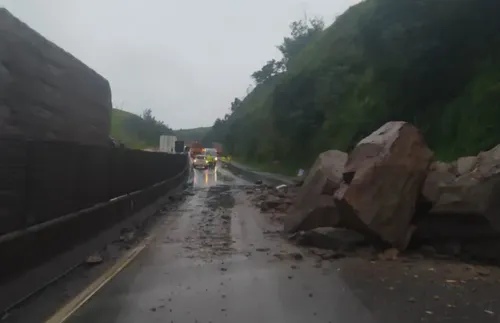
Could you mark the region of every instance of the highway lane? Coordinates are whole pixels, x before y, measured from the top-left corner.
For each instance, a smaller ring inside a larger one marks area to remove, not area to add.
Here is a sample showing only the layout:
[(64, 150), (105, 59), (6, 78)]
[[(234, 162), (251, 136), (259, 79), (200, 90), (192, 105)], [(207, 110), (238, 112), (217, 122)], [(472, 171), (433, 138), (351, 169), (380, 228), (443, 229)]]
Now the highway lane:
[(222, 168), (211, 170), (195, 170), (193, 174), (193, 194), (156, 228), (154, 238), (142, 253), (71, 316), (67, 322), (78, 323), (88, 322), (99, 323), (124, 322), (205, 322), (273, 323), (334, 322), (372, 322), (370, 314), (349, 291), (334, 270), (326, 272), (314, 266), (314, 260), (299, 257), (297, 249), (275, 234), (269, 234), (277, 225), (267, 222), (259, 212), (250, 205), (243, 181)]

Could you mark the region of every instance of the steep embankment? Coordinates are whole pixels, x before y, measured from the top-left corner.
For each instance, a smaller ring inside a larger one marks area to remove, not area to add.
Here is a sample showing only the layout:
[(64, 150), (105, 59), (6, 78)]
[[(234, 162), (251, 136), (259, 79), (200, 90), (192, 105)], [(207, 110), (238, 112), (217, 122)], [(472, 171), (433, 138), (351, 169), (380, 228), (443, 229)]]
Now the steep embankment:
[(160, 136), (164, 134), (171, 134), (173, 133), (171, 129), (156, 120), (150, 115), (146, 118), (118, 109), (112, 109), (111, 136), (116, 139), (125, 144), (126, 147), (136, 149), (141, 149), (153, 147), (158, 147)]
[(308, 44), (286, 61), (286, 71), (278, 69), (272, 76), (258, 85), (225, 120), (218, 120), (209, 135), (225, 143), (226, 147), (234, 156), (253, 161), (266, 162), (278, 160), (284, 164), (304, 165), (311, 162), (318, 152), (333, 148), (347, 151), (356, 142), (389, 120), (402, 120), (411, 122), (422, 130), (429, 144), (439, 158), (449, 159), (462, 155), (474, 154), (500, 142), (500, 129), (497, 125), (500, 119), (500, 32), (500, 2), (495, 0), (466, 0), (460, 1), (426, 0), (417, 1), (367, 0), (348, 10), (331, 26), (310, 40)]

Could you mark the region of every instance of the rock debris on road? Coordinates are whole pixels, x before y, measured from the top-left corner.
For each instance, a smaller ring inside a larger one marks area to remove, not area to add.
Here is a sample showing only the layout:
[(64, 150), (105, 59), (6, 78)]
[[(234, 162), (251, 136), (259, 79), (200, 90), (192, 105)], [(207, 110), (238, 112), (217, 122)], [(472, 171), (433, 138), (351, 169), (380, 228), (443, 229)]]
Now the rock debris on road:
[[(155, 237), (136, 259), (72, 315), (67, 322), (125, 322), (268, 322), (272, 323), (315, 322), (410, 322), (486, 322), (497, 322), (499, 309), (495, 285), (500, 278), (500, 271), (496, 268), (451, 262), (447, 260), (425, 259), (408, 255), (389, 255), (385, 258), (373, 257), (373, 253), (365, 245), (366, 253), (350, 251), (353, 245), (363, 245), (363, 239), (342, 230), (333, 233), (334, 238), (349, 236), (342, 252), (294, 245), (282, 235), (283, 220), (275, 214), (284, 214), (277, 208), (263, 211), (258, 203), (262, 194), (271, 194), (272, 188), (247, 183), (223, 169), (194, 171), (193, 187), (174, 203), (164, 207), (153, 230)], [(6, 317), (5, 322), (41, 322), (39, 308), (52, 308), (57, 302), (49, 300), (57, 293), (67, 293), (67, 300), (82, 286), (71, 289), (71, 283), (67, 282), (62, 286), (55, 286), (30, 304)], [(124, 232), (117, 243), (137, 240), (145, 234)], [(278, 197), (283, 205), (294, 192), (291, 188), (285, 196)], [(105, 264), (95, 264), (87, 269), (90, 273)], [(313, 235), (302, 239), (320, 239)]]

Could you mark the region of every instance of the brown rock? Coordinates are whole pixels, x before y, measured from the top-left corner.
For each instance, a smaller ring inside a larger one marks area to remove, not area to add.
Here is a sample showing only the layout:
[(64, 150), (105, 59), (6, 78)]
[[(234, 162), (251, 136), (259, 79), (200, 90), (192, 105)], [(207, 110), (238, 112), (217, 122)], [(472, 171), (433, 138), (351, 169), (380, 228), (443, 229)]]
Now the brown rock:
[[(449, 175), (439, 175), (447, 179), (435, 183), (431, 183), (432, 179), (427, 178), (423, 193), (426, 198), (433, 205), (430, 211), (430, 215), (439, 216), (458, 216), (471, 218), (476, 217), (478, 221), (482, 221), (489, 224), (496, 231), (500, 233), (500, 145), (488, 151), (478, 154), (476, 162), (472, 166), (473, 159), (468, 157), (464, 160), (459, 159), (457, 162), (457, 174), (469, 168), (470, 171), (456, 177), (452, 177)], [(464, 165), (466, 160), (469, 165)], [(438, 176), (431, 173), (432, 176)]]
[(88, 256), (85, 262), (88, 264), (92, 265), (102, 263), (103, 261), (103, 257), (98, 253)]
[(429, 167), (429, 171), (447, 172), (451, 172), (453, 168), (453, 165), (451, 164), (439, 161), (435, 161), (434, 163), (433, 161)]
[(377, 257), (381, 260), (395, 260), (398, 258), (399, 254), (399, 250), (395, 248), (391, 248), (386, 250), (382, 253)]
[(271, 195), (269, 195), (267, 199), (261, 202), (260, 205), (261, 211), (265, 212), (278, 207), (279, 206), (286, 203), (285, 202), (284, 200)]
[(335, 204), (333, 200), (333, 195), (340, 185), (343, 167), (347, 159), (347, 154), (341, 151), (331, 150), (320, 154), (309, 172), (300, 190), (289, 214), (285, 219), (284, 228), (287, 233), (295, 232), (301, 230), (308, 230), (320, 227), (332, 227), (338, 225), (338, 215)]
[(429, 167), (433, 154), (427, 146), (419, 130), (412, 125), (405, 122), (388, 122), (369, 136), (359, 142), (350, 155), (344, 169), (343, 178), (345, 182), (335, 194), (335, 199), (343, 224), (352, 229), (374, 235), (400, 249), (405, 249), (409, 239), (410, 223), (414, 214), (417, 199), (419, 195)]
[(449, 170), (436, 170), (430, 171), (425, 180), (422, 190), (422, 194), (425, 199), (430, 202), (435, 201), (438, 199), (441, 193), (441, 189), (455, 180), (456, 176), (449, 171)]
[(469, 156), (465, 157), (462, 157), (457, 160), (456, 165), (457, 176), (463, 175), (470, 172), (474, 169), (477, 162), (477, 156)]

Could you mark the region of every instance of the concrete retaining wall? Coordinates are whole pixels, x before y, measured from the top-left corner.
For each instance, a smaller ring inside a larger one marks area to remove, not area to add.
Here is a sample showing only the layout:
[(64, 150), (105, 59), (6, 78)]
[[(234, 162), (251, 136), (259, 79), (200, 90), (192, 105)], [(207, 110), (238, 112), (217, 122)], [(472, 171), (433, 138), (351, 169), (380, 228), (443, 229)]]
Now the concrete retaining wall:
[(112, 103), (110, 87), (108, 81), (77, 59), (46, 39), (9, 13), (6, 9), (0, 8), (0, 137), (12, 136), (25, 139), (70, 141), (85, 144), (104, 146), (108, 144)]

